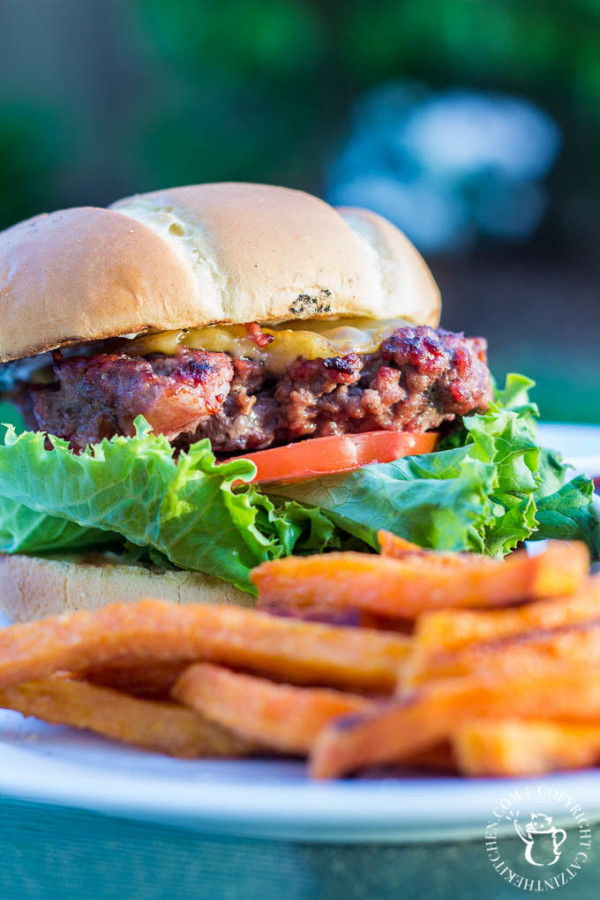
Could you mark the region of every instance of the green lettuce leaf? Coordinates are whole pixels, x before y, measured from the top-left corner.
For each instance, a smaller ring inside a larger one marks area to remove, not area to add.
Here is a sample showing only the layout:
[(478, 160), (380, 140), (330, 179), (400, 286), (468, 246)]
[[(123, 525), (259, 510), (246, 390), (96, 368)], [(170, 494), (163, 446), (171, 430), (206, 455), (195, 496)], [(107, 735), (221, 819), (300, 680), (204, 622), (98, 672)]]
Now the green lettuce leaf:
[(43, 433), (26, 432), (18, 436), (8, 427), (4, 445), (0, 449), (0, 551), (48, 553), (63, 549), (82, 549), (124, 540), (162, 554), (175, 566), (220, 577), (245, 590), (253, 590), (247, 577), (251, 568), (261, 562), (304, 547), (318, 552), (341, 543), (330, 520), (317, 511), (286, 504), (280, 510), (274, 502), (253, 488), (232, 491), (233, 484), (248, 482), (255, 475), (255, 464), (245, 459), (217, 465), (208, 440), (199, 442), (176, 458), (165, 436), (153, 435), (145, 422), (139, 420), (135, 437), (107, 439), (77, 455), (69, 450), (67, 442), (51, 437), (52, 450), (47, 450)]
[(504, 390), (496, 392), (495, 401), (486, 413), (465, 418), (463, 441), (471, 456), (494, 465), (496, 472), (490, 498), (495, 505), (494, 515), (489, 519), (484, 530), (484, 541), (487, 551), (493, 555), (503, 555), (527, 538), (536, 527), (534, 496), (539, 486), (538, 474), (541, 450), (536, 439), (534, 418), (538, 409), (528, 402), (527, 391), (533, 382), (521, 376), (509, 376)]
[(532, 437), (536, 437), (537, 429), (536, 420), (539, 416), (539, 410), (536, 404), (530, 400), (529, 391), (535, 387), (535, 382), (526, 376), (516, 373), (509, 373), (506, 378), (505, 386), (501, 389), (494, 385), (494, 400), (497, 407), (517, 413), (523, 427), (529, 430)]
[(547, 494), (538, 501), (536, 513), (537, 527), (531, 538), (535, 540), (549, 538), (568, 540), (585, 540), (593, 551), (597, 546), (598, 522), (591, 504), (594, 489), (593, 482), (584, 476), (579, 476), (564, 484), (552, 494)]
[(363, 541), (374, 549), (378, 547), (376, 534), (379, 529), (390, 530), (420, 545), (448, 550), (470, 549), (484, 552), (483, 534), (486, 522), (492, 513), (489, 495), (494, 479), (494, 466), (469, 457), (467, 448), (456, 448), (444, 452), (406, 458), (392, 463), (368, 466), (347, 475), (330, 476), (288, 486), (280, 490), (300, 503), (311, 505), (326, 513), (338, 528)]
[(9, 553), (42, 554), (46, 552), (74, 551), (92, 549), (106, 549), (118, 546), (120, 542), (119, 535), (94, 528), (86, 528), (68, 519), (55, 517), (32, 509), (5, 497), (0, 497), (0, 552)]
[[(481, 424), (487, 420), (487, 427), (495, 431), (498, 436), (496, 462), (499, 468), (499, 484), (494, 496), (504, 507), (505, 513), (493, 522), (486, 538), (487, 550), (505, 552), (514, 546), (514, 538), (500, 546), (494, 547), (494, 537), (507, 527), (516, 507), (519, 520), (515, 533), (519, 532), (521, 540), (564, 539), (580, 539), (587, 543), (594, 558), (598, 557), (600, 532), (598, 520), (592, 502), (594, 488), (591, 480), (583, 475), (568, 481), (570, 466), (563, 463), (561, 455), (553, 450), (537, 446), (537, 429), (538, 407), (529, 400), (528, 392), (535, 384), (523, 375), (508, 374), (504, 390), (495, 389), (495, 402), (486, 415), (469, 417), (464, 421), (465, 432), (472, 438), (474, 431), (481, 430)], [(527, 468), (534, 472), (536, 487), (532, 490)], [(504, 435), (500, 435), (500, 423), (504, 420), (507, 426)]]

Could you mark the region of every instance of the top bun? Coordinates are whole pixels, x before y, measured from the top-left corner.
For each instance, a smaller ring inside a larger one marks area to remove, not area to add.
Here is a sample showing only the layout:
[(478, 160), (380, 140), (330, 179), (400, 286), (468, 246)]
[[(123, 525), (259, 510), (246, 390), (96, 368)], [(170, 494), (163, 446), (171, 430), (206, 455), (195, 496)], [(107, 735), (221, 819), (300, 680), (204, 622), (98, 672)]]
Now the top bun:
[(0, 233), (0, 362), (22, 358), (64, 345), (126, 335), (205, 326), (218, 323), (270, 323), (309, 318), (361, 317), (382, 319), (403, 318), (417, 324), (438, 325), (441, 296), (425, 262), (405, 236), (384, 218), (366, 210), (333, 207), (306, 193), (285, 188), (246, 184), (224, 183), (177, 188), (140, 195), (118, 201), (109, 209), (84, 207), (38, 216)]

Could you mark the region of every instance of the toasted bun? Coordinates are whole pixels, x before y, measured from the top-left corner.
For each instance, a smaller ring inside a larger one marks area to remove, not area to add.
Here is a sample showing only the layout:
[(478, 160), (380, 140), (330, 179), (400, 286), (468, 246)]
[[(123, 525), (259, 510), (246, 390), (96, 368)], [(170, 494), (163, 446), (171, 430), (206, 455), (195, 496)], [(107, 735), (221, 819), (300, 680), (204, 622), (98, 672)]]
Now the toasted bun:
[(18, 360), (59, 346), (123, 335), (197, 327), (216, 323), (279, 322), (293, 319), (342, 317), (397, 318), (435, 326), (439, 323), (440, 294), (427, 267), (413, 245), (387, 220), (361, 209), (336, 209), (304, 192), (279, 187), (226, 183), (170, 189), (120, 200), (109, 209), (77, 208), (32, 218), (0, 233), (0, 361)]
[(176, 603), (221, 603), (253, 607), (254, 601), (251, 596), (220, 580), (196, 573), (175, 571), (159, 573), (138, 565), (126, 565), (110, 561), (109, 557), (98, 554), (88, 557), (38, 558), (19, 555), (0, 555), (0, 608), (10, 621), (27, 621), (81, 609), (93, 610), (112, 602), (132, 602), (147, 597), (161, 598)]

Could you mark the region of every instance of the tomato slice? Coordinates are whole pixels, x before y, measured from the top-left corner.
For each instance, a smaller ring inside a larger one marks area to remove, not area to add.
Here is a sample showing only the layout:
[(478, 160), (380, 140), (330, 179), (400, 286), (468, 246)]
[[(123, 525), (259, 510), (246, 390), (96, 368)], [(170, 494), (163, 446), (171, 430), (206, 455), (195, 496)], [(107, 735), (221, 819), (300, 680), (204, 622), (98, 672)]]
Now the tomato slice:
[(424, 433), (410, 432), (376, 431), (359, 434), (337, 435), (318, 438), (310, 438), (280, 447), (244, 454), (237, 458), (251, 459), (257, 467), (256, 483), (285, 482), (294, 482), (329, 474), (348, 472), (370, 464), (391, 462), (404, 456), (421, 454), (433, 451), (438, 439), (437, 432)]

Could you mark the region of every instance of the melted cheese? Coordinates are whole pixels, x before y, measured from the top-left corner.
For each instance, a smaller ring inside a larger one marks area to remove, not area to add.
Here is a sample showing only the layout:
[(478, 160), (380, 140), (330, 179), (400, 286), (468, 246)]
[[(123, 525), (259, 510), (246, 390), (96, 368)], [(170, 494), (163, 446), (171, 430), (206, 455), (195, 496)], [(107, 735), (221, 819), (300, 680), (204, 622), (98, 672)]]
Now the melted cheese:
[(121, 348), (129, 354), (144, 356), (154, 353), (173, 355), (180, 348), (198, 349), (215, 352), (225, 352), (234, 357), (244, 357), (256, 360), (263, 360), (271, 371), (280, 375), (289, 364), (298, 358), (313, 359), (345, 355), (352, 352), (366, 353), (375, 351), (384, 339), (397, 328), (408, 323), (401, 320), (378, 320), (340, 319), (336, 320), (317, 320), (297, 322), (262, 329), (263, 333), (274, 338), (266, 347), (260, 347), (249, 337), (244, 325), (215, 325), (202, 328), (165, 332), (141, 336), (127, 341), (127, 345)]

